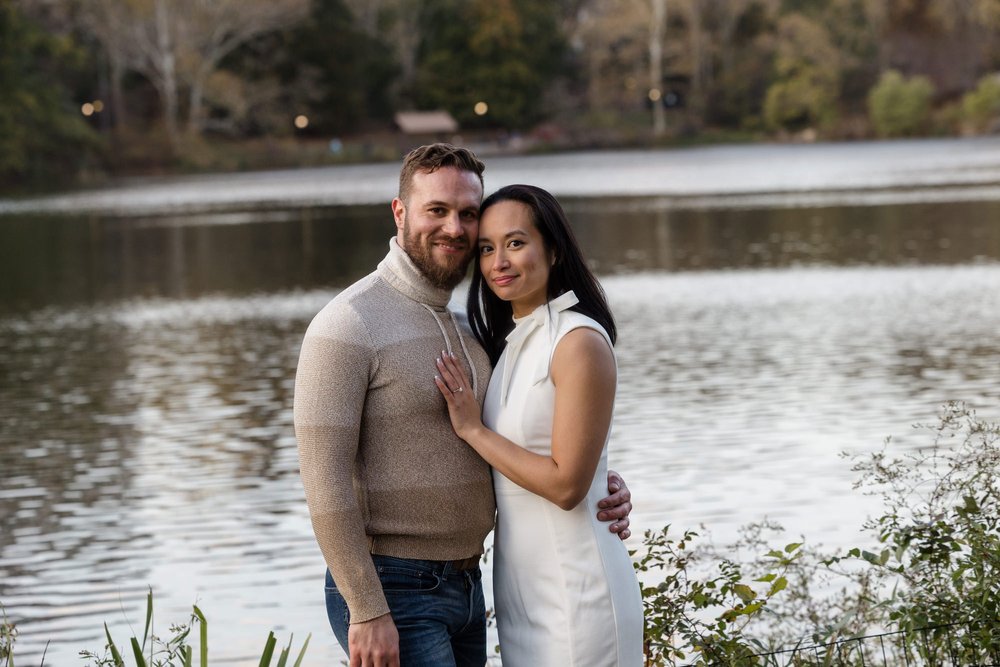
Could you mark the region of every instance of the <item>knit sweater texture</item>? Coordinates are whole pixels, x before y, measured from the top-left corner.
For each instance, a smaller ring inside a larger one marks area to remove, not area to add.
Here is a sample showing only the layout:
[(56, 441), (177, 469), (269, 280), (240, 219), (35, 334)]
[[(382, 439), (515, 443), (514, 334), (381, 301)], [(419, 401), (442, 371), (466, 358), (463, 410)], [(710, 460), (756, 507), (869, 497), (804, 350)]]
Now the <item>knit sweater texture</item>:
[(482, 405), (491, 370), (489, 359), (470, 332), (465, 319), (449, 311), (450, 292), (431, 285), (393, 238), (389, 253), (374, 272), (341, 292), (318, 313), (307, 329), (301, 349), (295, 383), (294, 424), (299, 451), (300, 469), (314, 532), (327, 565), (350, 610), (351, 622), (362, 622), (389, 612), (370, 554), (429, 560), (458, 560), (483, 553), (483, 540), (495, 524), (495, 504), (489, 466), (452, 431), (445, 401), (433, 381), (436, 357), (445, 349), (463, 360)]

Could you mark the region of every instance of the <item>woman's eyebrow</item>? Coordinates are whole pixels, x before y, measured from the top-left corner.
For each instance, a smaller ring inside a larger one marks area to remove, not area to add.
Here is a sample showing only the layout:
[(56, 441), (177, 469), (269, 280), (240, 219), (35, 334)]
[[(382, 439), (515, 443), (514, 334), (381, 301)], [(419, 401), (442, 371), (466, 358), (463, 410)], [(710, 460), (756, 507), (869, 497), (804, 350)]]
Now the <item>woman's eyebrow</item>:
[[(509, 238), (513, 236), (527, 236), (526, 232), (520, 229), (514, 229), (504, 234), (503, 238)], [(492, 241), (489, 237), (481, 236), (477, 239), (479, 243)]]

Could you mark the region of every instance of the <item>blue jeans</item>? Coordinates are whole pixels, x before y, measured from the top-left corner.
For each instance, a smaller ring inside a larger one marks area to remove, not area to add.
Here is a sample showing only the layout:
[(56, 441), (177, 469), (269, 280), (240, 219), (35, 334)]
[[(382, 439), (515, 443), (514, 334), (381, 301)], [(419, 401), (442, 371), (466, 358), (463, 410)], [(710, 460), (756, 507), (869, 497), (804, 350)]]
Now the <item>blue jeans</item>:
[[(479, 567), (464, 571), (452, 571), (450, 563), (372, 555), (393, 620), (399, 633), (401, 667), (483, 667), (486, 661), (486, 629), (485, 604)], [(326, 571), (326, 603), (329, 621), (339, 643), (346, 653), (348, 649), (349, 610), (329, 571)]]

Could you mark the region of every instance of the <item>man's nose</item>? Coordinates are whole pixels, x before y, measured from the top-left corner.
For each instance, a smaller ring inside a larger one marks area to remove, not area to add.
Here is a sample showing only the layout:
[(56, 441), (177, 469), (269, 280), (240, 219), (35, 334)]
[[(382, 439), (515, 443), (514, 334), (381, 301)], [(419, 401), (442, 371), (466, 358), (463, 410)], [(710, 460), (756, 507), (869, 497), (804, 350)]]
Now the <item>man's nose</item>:
[(460, 218), (457, 212), (445, 216), (442, 226), (442, 231), (447, 234), (453, 237), (461, 236), (462, 232), (462, 227)]

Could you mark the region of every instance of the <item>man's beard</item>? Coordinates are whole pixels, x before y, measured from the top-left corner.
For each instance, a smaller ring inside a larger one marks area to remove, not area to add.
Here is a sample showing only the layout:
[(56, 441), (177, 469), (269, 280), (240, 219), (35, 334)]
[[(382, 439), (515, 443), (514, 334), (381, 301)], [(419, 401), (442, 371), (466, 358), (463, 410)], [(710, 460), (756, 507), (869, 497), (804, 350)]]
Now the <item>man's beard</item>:
[(432, 252), (432, 245), (435, 240), (447, 240), (462, 244), (468, 245), (467, 240), (441, 235), (429, 239), (423, 244), (420, 238), (413, 236), (408, 221), (404, 219), (403, 238), (403, 249), (411, 259), (420, 271), (431, 284), (440, 289), (452, 290), (464, 279), (471, 256), (468, 253), (453, 265), (443, 265), (435, 261)]

